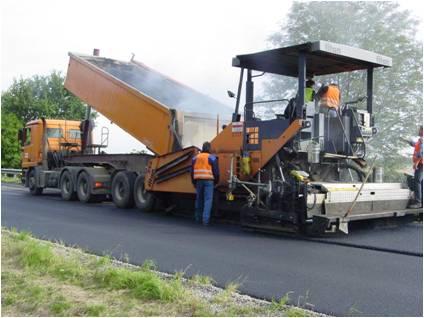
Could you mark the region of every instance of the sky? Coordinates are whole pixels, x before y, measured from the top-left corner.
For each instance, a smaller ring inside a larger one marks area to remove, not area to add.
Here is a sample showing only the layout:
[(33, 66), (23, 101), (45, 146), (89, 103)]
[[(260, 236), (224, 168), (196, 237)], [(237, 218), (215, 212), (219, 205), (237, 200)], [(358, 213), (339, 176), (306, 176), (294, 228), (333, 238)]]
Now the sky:
[[(168, 1), (161, 0), (149, 1), (122, 0), (118, 1), (76, 0), (69, 1), (49, 0), (1, 0), (1, 91), (6, 90), (13, 82), (14, 78), (27, 77), (37, 74), (47, 74), (53, 70), (59, 70), (66, 74), (68, 51), (91, 54), (94, 48), (99, 48), (101, 56), (128, 61), (134, 52), (135, 59), (232, 107), (235, 101), (227, 97), (227, 90), (237, 91), (239, 69), (231, 67), (231, 58), (236, 55), (269, 49), (267, 38), (279, 29), (291, 5), (291, 1), (274, 0), (252, 1), (243, 0), (223, 1), (196, 1), (192, 0)], [(110, 132), (108, 152), (115, 153), (144, 149), (143, 145), (103, 117), (99, 116), (94, 133), (95, 140), (99, 139), (101, 126), (109, 126)], [(416, 16), (424, 20), (422, 1), (400, 1), (401, 8), (412, 10)], [(417, 36), (422, 37), (422, 29)]]

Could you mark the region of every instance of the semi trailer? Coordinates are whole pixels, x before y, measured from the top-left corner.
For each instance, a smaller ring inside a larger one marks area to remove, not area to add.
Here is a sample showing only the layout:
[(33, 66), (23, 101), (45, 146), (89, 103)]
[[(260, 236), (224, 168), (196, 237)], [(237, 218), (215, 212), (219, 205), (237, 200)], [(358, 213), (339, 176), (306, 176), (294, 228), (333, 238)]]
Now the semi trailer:
[[(86, 120), (80, 122), (39, 119), (28, 123), (21, 133), (24, 182), (32, 194), (39, 195), (47, 187), (60, 188), (62, 199), (98, 202), (110, 198), (120, 208), (136, 207), (146, 211), (161, 208), (192, 210), (194, 197), (195, 191), (191, 181), (190, 172), (192, 158), (199, 153), (201, 142), (209, 141), (219, 161), (220, 179), (216, 187), (213, 215), (218, 218), (236, 215), (242, 226), (277, 231), (304, 231), (308, 233), (348, 232), (348, 224), (354, 221), (422, 214), (422, 209), (407, 209), (413, 191), (401, 183), (385, 183), (372, 172), (374, 164), (366, 162), (366, 146), (368, 141), (378, 133), (373, 116), (373, 76), (375, 69), (391, 67), (391, 58), (365, 50), (325, 41), (317, 41), (250, 54), (238, 55), (232, 59), (232, 65), (241, 69), (234, 111), (222, 104), (181, 84), (135, 60), (124, 62), (108, 58), (71, 53), (64, 87), (89, 105)], [(366, 75), (366, 96), (358, 96), (358, 101), (366, 100), (366, 108), (362, 109), (350, 101), (343, 104), (335, 117), (330, 116), (315, 102), (304, 102), (305, 80), (314, 76), (328, 75), (362, 70)], [(256, 104), (284, 103), (288, 100), (255, 100), (254, 79), (266, 73), (297, 78), (297, 93), (290, 101), (291, 111), (263, 121), (255, 113)], [(141, 142), (150, 150), (152, 154), (106, 154), (103, 150), (104, 144), (92, 145), (91, 107), (106, 117)], [(244, 85), (244, 105), (240, 104)], [(63, 130), (52, 135), (55, 127)]]

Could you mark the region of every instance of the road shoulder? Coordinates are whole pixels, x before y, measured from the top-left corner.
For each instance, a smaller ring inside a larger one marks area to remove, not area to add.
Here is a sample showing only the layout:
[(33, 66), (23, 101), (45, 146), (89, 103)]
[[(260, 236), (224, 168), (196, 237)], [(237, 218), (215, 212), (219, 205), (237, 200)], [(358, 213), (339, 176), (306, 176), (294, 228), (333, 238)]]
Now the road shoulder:
[(287, 305), (288, 295), (277, 301), (269, 302), (238, 293), (236, 283), (230, 283), (224, 290), (214, 286), (212, 278), (196, 275), (190, 278), (184, 278), (184, 273), (179, 272), (174, 275), (158, 272), (152, 262), (145, 262), (141, 267), (115, 260), (107, 256), (101, 257), (86, 253), (76, 248), (67, 247), (61, 244), (36, 239), (27, 233), (2, 229), (2, 316), (25, 316), (29, 315), (44, 316), (116, 316), (281, 316), (317, 316), (317, 313)]

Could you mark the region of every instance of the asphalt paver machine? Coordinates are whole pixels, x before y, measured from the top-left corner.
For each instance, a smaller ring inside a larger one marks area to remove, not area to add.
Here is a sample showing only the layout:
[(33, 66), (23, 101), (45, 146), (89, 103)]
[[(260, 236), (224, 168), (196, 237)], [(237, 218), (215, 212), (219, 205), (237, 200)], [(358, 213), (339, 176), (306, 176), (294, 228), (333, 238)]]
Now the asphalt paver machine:
[[(400, 183), (383, 183), (365, 158), (367, 141), (377, 133), (373, 115), (373, 74), (375, 69), (389, 67), (393, 64), (391, 58), (369, 51), (325, 41), (313, 42), (256, 53), (236, 56), (233, 60), (233, 66), (241, 69), (237, 102), (231, 125), (212, 141), (213, 151), (219, 155), (228, 198), (232, 199), (235, 193), (245, 193), (247, 202), (241, 209), (241, 221), (244, 226), (272, 229), (297, 230), (302, 229), (314, 233), (342, 231), (347, 233), (349, 221), (403, 216), (422, 213), (422, 210), (407, 209), (411, 194), (407, 186)], [(316, 102), (304, 102), (305, 82), (310, 77), (356, 71), (361, 70), (367, 73), (365, 97), (358, 96), (358, 100), (366, 100), (366, 109), (360, 109), (346, 103), (340, 107), (336, 117), (332, 117)], [(275, 113), (275, 119), (261, 120), (255, 116), (255, 105), (266, 101), (254, 101), (254, 71), (269, 73), (297, 78), (298, 88), (296, 97), (292, 100), (293, 110), (285, 115)], [(243, 111), (244, 122), (240, 122), (239, 104), (244, 74), (248, 74), (245, 84), (245, 105)]]

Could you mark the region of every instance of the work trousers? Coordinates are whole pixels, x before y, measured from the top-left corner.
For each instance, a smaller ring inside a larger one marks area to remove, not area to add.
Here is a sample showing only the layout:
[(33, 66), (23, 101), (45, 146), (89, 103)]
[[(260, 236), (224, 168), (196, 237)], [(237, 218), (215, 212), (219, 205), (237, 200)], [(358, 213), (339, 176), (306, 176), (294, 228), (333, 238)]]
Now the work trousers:
[(415, 170), (414, 177), (414, 181), (415, 199), (417, 202), (422, 204), (423, 202), (423, 165), (421, 165)]
[(195, 214), (195, 218), (196, 222), (201, 222), (205, 225), (209, 225), (213, 200), (214, 184), (214, 180), (196, 180), (196, 191)]

